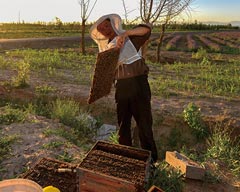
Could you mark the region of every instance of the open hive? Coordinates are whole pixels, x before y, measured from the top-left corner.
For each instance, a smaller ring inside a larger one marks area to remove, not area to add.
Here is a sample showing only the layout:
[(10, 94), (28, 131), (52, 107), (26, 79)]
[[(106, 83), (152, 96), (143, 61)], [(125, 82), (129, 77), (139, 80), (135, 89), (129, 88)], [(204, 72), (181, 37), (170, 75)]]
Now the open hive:
[(116, 48), (112, 48), (103, 52), (98, 53), (97, 60), (95, 66), (94, 73), (91, 86), (90, 93), (88, 99), (88, 103), (90, 104), (99, 99), (102, 97), (106, 96), (110, 93), (114, 78), (115, 72), (117, 66), (120, 50)]
[(33, 167), (22, 175), (21, 178), (32, 180), (39, 184), (43, 188), (51, 185), (58, 188), (62, 192), (100, 192), (104, 191), (111, 192), (140, 192), (144, 191), (144, 185), (147, 184), (149, 173), (151, 152), (146, 150), (139, 149), (122, 145), (114, 144), (103, 141), (98, 141), (87, 154), (83, 160), (79, 165), (64, 162), (49, 158), (43, 158), (36, 163)]
[(52, 186), (56, 187), (62, 192), (78, 192), (78, 181), (76, 169), (77, 165), (75, 165), (68, 163), (49, 158), (43, 158), (37, 162), (33, 167), (21, 176), (22, 178), (32, 180), (39, 184), (42, 188), (46, 187), (47, 186)]
[(125, 192), (142, 191), (144, 190), (144, 186), (147, 182), (149, 176), (150, 162), (151, 152), (149, 151), (126, 146), (114, 144), (102, 141), (98, 141), (86, 156), (77, 169), (79, 173), (79, 187), (80, 191), (90, 191), (95, 192), (99, 191), (118, 192)]

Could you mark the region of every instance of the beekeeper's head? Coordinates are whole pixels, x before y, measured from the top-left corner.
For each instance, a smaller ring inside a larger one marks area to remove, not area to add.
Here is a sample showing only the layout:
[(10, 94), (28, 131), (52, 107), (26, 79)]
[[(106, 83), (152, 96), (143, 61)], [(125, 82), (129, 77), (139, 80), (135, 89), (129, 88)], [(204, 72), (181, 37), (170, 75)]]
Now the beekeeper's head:
[(115, 36), (120, 34), (124, 32), (124, 30), (122, 30), (122, 21), (120, 16), (116, 14), (107, 14), (109, 15), (105, 15), (99, 18), (96, 22), (90, 29), (90, 35), (93, 40), (98, 44), (99, 50), (100, 52), (105, 50), (109, 40), (113, 39)]

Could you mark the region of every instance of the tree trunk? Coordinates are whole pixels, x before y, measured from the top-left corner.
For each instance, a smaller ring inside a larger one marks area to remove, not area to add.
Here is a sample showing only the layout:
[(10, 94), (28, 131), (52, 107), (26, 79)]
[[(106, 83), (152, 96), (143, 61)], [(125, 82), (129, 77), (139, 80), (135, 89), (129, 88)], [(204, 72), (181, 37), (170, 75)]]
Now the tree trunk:
[(81, 34), (82, 32), (81, 37), (81, 49), (82, 47), (81, 51), (82, 49), (82, 54), (85, 55), (86, 54), (85, 47), (85, 33), (86, 27), (85, 23), (86, 25), (86, 21), (84, 18), (82, 21), (82, 30)]
[(147, 40), (142, 47), (142, 56), (145, 60), (147, 52), (147, 51), (149, 40)]
[(164, 24), (163, 24), (161, 29), (161, 33), (157, 47), (157, 63), (160, 63), (161, 53), (161, 47), (163, 43), (163, 38), (165, 33), (165, 29), (166, 25)]

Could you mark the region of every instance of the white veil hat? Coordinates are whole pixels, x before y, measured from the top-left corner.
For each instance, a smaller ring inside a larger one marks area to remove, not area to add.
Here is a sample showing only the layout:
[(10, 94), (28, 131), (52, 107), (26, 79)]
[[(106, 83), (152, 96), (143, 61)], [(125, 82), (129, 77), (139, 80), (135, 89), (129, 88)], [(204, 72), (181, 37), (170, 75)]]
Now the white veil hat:
[(105, 20), (109, 18), (113, 29), (118, 35), (124, 32), (125, 30), (122, 29), (122, 21), (121, 17), (117, 14), (107, 14), (109, 15), (105, 15), (99, 18), (95, 23), (90, 29), (90, 35), (93, 40), (97, 43), (100, 52), (101, 52), (105, 50), (108, 43), (109, 39), (103, 35), (97, 30), (97, 26)]

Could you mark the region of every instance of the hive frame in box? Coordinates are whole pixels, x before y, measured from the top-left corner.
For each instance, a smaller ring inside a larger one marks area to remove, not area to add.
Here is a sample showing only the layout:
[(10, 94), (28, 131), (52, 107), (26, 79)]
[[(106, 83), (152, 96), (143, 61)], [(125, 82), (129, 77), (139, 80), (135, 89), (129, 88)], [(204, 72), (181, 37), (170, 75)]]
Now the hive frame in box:
[[(120, 53), (120, 49), (116, 48), (112, 48), (105, 51), (98, 53), (94, 71), (93, 79), (92, 80), (91, 87), (87, 103), (90, 104), (103, 97), (108, 95), (110, 93), (114, 78), (116, 69), (118, 64), (118, 58)], [(110, 58), (111, 59), (106, 59), (106, 58)]]
[(127, 150), (144, 153), (143, 154), (147, 157), (145, 160), (146, 165), (145, 170), (145, 181), (143, 182), (147, 183), (148, 181), (150, 168), (151, 152), (146, 150), (136, 148), (123, 145), (115, 144), (110, 143), (105, 141), (99, 141), (95, 143), (95, 144), (80, 164), (78, 168), (77, 167), (79, 178), (79, 191), (84, 192), (90, 191), (93, 192), (105, 191), (112, 192), (140, 192), (144, 191), (144, 186), (139, 186), (130, 181), (124, 180), (124, 179), (109, 175), (92, 170), (87, 169), (81, 166), (88, 157), (88, 156), (93, 150), (97, 149), (100, 144), (105, 144), (110, 146), (108, 147), (119, 147), (121, 150), (118, 152), (126, 152)]
[[(75, 187), (76, 191), (74, 189), (74, 192), (79, 192), (79, 188), (78, 184), (79, 182), (77, 181), (79, 181), (77, 173), (76, 172), (75, 174), (76, 169), (76, 167), (79, 165), (75, 164), (74, 164), (58, 160), (46, 157), (44, 157), (36, 161), (30, 169), (21, 175), (20, 174), (20, 178), (29, 179), (30, 176), (34, 171), (39, 164), (40, 166), (42, 162), (46, 161), (53, 162), (60, 165), (64, 165), (68, 167), (73, 167), (71, 168), (74, 173), (75, 175), (76, 174), (76, 177), (72, 179), (74, 180), (73, 183), (75, 183)], [(42, 186), (44, 189), (44, 187), (52, 185), (52, 183), (48, 183), (48, 184), (45, 185), (47, 186)], [(60, 189), (61, 189), (61, 184), (58, 185), (60, 186), (54, 186), (56, 187)], [(32, 179), (33, 181), (38, 182), (33, 179)], [(48, 182), (50, 181), (46, 181), (46, 183)], [(37, 184), (41, 185), (40, 183)], [(58, 172), (57, 169), (56, 171)], [(60, 175), (60, 172), (59, 173)]]

